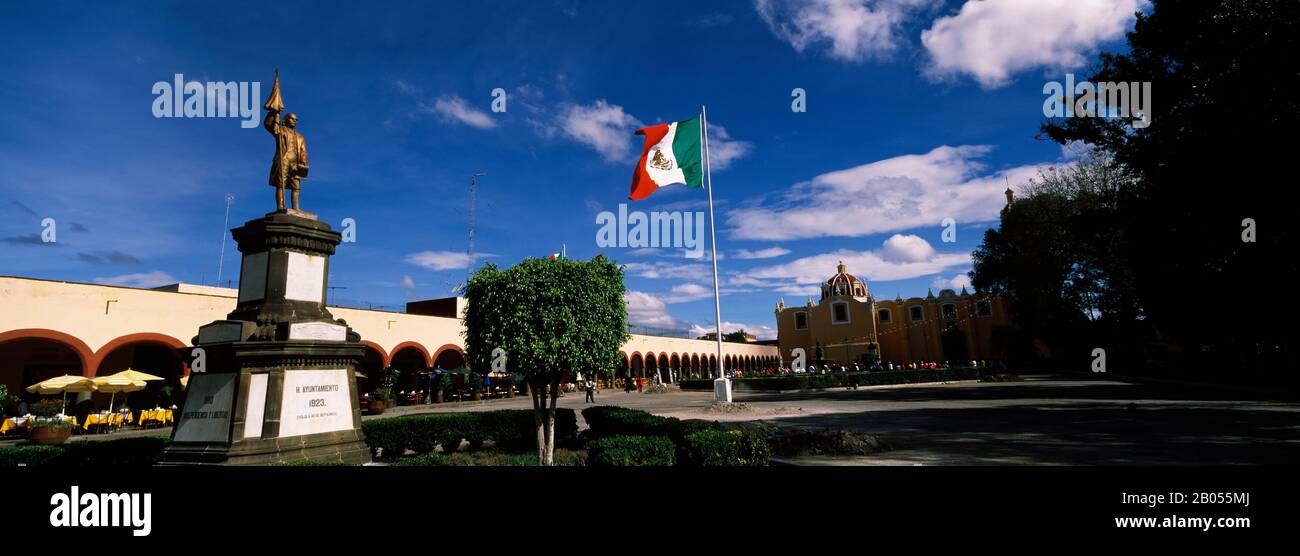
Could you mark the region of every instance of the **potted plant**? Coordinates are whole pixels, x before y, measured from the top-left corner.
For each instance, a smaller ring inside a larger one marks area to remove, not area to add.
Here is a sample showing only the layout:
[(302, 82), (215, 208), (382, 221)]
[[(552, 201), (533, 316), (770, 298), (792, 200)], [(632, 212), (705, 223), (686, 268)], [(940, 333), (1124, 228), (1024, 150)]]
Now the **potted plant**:
[(483, 375), (471, 370), (467, 370), (465, 374), (465, 384), (471, 393), (471, 399), (477, 401), (482, 399), (482, 389)]
[(61, 417), (62, 403), (57, 400), (43, 400), (31, 406), (31, 411), (34, 416), (30, 425), (29, 440), (36, 444), (62, 444), (70, 437), (72, 430), (72, 425)]
[(377, 415), (384, 413), (388, 402), (392, 396), (390, 387), (383, 386), (377, 389), (370, 394), (368, 408), (371, 414)]
[(0, 416), (17, 416), (17, 407), (20, 401), (19, 397), (13, 396), (9, 393), (7, 385), (0, 383)]

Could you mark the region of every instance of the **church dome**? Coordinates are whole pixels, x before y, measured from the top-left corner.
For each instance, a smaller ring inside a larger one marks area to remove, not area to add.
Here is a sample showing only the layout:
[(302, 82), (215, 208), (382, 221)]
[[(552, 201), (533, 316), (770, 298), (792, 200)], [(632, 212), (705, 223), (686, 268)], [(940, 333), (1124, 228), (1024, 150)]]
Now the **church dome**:
[(846, 272), (846, 267), (841, 260), (837, 266), (837, 273), (829, 278), (822, 286), (822, 299), (839, 296), (848, 296), (860, 298), (868, 298), (868, 290), (865, 282)]

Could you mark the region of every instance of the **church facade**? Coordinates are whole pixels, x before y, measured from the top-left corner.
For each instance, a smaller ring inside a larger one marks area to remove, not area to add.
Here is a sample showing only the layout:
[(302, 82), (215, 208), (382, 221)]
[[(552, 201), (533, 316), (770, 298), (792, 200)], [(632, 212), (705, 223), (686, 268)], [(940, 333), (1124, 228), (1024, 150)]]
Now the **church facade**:
[(777, 304), (775, 312), (781, 358), (788, 363), (795, 359), (794, 349), (803, 348), (808, 364), (851, 365), (855, 362), (875, 361), (897, 365), (926, 362), (948, 362), (953, 365), (966, 364), (973, 360), (988, 360), (1004, 358), (992, 341), (995, 327), (1009, 323), (1009, 306), (1005, 297), (947, 289), (941, 290), (937, 296), (931, 291), (923, 298), (876, 300), (864, 281), (847, 272), (844, 264), (840, 263), (835, 274), (822, 284), (820, 298), (815, 302), (810, 296), (804, 305), (787, 306), (783, 299)]

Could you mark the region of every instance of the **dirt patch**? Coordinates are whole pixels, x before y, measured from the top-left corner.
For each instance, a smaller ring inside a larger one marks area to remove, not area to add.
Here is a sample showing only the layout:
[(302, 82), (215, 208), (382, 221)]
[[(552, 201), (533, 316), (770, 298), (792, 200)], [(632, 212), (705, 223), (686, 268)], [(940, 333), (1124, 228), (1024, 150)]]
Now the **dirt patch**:
[(682, 391), (680, 386), (671, 384), (657, 384), (644, 389), (643, 394), (662, 394), (679, 393)]
[(718, 414), (750, 414), (755, 413), (756, 409), (744, 403), (739, 403), (715, 401), (701, 410), (705, 413)]

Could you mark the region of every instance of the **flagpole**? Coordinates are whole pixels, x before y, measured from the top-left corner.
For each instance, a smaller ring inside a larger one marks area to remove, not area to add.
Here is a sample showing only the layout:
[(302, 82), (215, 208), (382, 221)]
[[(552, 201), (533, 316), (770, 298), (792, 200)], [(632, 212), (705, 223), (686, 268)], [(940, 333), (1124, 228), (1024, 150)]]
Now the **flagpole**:
[(732, 397), (730, 381), (725, 374), (722, 346), (719, 288), (717, 265), (717, 253), (711, 181), (711, 168), (709, 158), (707, 135), (707, 122), (706, 107), (702, 105), (701, 110), (701, 134), (704, 157), (705, 182), (708, 198), (709, 217), (715, 308), (715, 337), (717, 349), (717, 377), (714, 384), (715, 401), (732, 402)]

